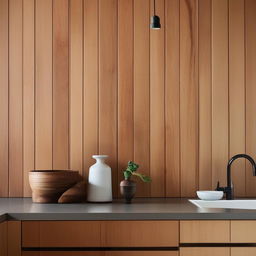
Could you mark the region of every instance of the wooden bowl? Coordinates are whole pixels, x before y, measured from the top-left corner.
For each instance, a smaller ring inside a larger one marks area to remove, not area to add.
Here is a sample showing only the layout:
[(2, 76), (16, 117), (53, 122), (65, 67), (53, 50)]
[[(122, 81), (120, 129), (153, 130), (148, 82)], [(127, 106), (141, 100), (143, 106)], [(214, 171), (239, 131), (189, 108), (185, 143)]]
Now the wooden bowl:
[(32, 198), (33, 202), (40, 203), (57, 203), (59, 198), (64, 192), (83, 179), (79, 174), (78, 171), (64, 170), (34, 170), (29, 172), (29, 181), (32, 191)]

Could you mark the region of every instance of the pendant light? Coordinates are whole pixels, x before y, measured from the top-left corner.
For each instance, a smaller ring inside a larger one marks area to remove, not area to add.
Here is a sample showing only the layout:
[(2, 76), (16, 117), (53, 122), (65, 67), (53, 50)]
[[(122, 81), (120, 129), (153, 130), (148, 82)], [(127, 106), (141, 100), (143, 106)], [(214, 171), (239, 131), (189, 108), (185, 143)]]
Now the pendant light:
[(152, 29), (160, 29), (161, 27), (160, 21), (160, 17), (156, 15), (155, 8), (155, 1), (157, 0), (154, 0), (154, 6), (153, 11), (154, 9), (154, 14), (155, 15), (151, 16), (151, 20), (150, 27)]

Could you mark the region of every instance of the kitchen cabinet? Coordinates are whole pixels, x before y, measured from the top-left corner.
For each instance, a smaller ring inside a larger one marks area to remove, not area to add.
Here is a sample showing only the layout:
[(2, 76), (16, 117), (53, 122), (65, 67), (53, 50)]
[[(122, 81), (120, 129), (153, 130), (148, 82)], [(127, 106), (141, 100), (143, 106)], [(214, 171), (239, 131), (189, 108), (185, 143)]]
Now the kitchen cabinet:
[(239, 221), (233, 220), (235, 221), (231, 221), (231, 242), (234, 243), (256, 243), (256, 221), (247, 220)]
[(22, 246), (25, 247), (178, 247), (179, 243), (179, 221), (24, 221), (22, 224)]
[(3, 256), (7, 255), (7, 222), (2, 222), (4, 223), (0, 223), (0, 255), (4, 255)]
[(256, 248), (254, 247), (238, 247), (236, 248), (231, 248), (231, 256), (255, 256), (256, 254)]
[(22, 256), (178, 256), (178, 251), (174, 252), (175, 251), (112, 251), (102, 252), (98, 251), (94, 252), (93, 251), (87, 252), (66, 252), (62, 251), (56, 252), (50, 252), (46, 251), (44, 252), (24, 252), (23, 251)]
[(180, 243), (229, 243), (230, 241), (230, 221), (218, 221), (198, 220), (194, 220), (190, 221), (180, 221)]
[[(226, 247), (195, 247), (191, 248), (180, 248), (180, 256), (230, 256), (230, 248)], [(240, 256), (243, 256), (241, 255), (243, 254), (239, 255)]]

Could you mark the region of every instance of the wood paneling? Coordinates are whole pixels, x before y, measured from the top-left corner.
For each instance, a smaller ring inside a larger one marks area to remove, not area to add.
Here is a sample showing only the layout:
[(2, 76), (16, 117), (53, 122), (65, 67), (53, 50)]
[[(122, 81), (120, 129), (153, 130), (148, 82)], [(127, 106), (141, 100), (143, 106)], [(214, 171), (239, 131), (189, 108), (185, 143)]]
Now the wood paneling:
[(31, 196), (31, 190), (29, 185), (28, 174), (29, 171), (35, 169), (35, 157), (34, 153), (35, 147), (35, 127), (34, 125), (35, 121), (34, 116), (35, 106), (34, 104), (35, 94), (35, 43), (34, 39), (35, 33), (34, 34), (35, 27), (35, 14), (34, 12), (35, 4), (34, 0), (24, 0), (23, 3), (23, 196), (26, 197)]
[[(123, 177), (122, 173), (129, 159), (139, 163), (141, 172), (152, 176), (152, 184), (138, 183), (136, 195), (140, 197), (193, 197), (197, 189), (213, 189), (219, 179), (223, 187), (226, 183), (226, 163), (233, 154), (246, 152), (255, 158), (256, 153), (254, 147), (256, 140), (255, 94), (256, 40), (255, 32), (256, 20), (255, 15), (256, 5), (254, 0), (160, 0), (156, 2), (156, 12), (161, 18), (162, 30), (150, 31), (149, 22), (153, 10), (153, 0), (0, 0), (0, 119), (0, 196), (31, 196), (27, 172), (32, 169), (76, 169), (87, 178), (89, 168), (94, 162), (90, 155), (101, 153), (110, 155), (109, 163), (112, 168), (114, 196), (118, 196), (119, 182)], [(251, 166), (246, 164), (244, 160), (239, 160), (232, 166), (233, 180), (237, 196), (256, 196), (255, 179), (251, 177)]]
[(132, 160), (134, 156), (134, 133), (133, 124), (134, 120), (133, 103), (133, 94), (134, 90), (133, 83), (133, 28), (134, 24), (133, 15), (133, 0), (120, 0), (118, 6), (118, 184), (123, 178), (123, 173), (122, 171), (126, 169), (128, 160)]
[(36, 51), (35, 68), (35, 80), (36, 84), (35, 89), (35, 165), (36, 169), (52, 169), (52, 161), (53, 163), (52, 154), (53, 151), (52, 146), (52, 128), (53, 124), (52, 119), (52, 70), (52, 32), (53, 28), (52, 17), (52, 1), (48, 0), (42, 1), (36, 0), (35, 5), (36, 5), (35, 12), (36, 23), (35, 32), (35, 47)]
[(230, 241), (230, 221), (181, 221), (180, 224), (180, 243), (229, 243)]
[(181, 177), (181, 196), (186, 197), (191, 197), (195, 196), (195, 191), (197, 190), (198, 182), (198, 48), (198, 44), (197, 40), (198, 34), (198, 0), (181, 0), (180, 3), (180, 149), (181, 167), (180, 171)]
[[(179, 221), (149, 221), (130, 221), (106, 221), (102, 224), (103, 226), (101, 234), (102, 238), (102, 245), (105, 247), (177, 247), (179, 242)], [(111, 230), (111, 232), (108, 231)]]
[(8, 182), (8, 170), (9, 150), (8, 129), (9, 107), (8, 108), (9, 92), (8, 86), (9, 78), (9, 58), (8, 53), (9, 43), (8, 30), (9, 32), (8, 15), (9, 17), (8, 8), (8, 0), (0, 1), (0, 34), (1, 38), (0, 43), (0, 85), (1, 83), (0, 90), (0, 135), (0, 181), (0, 196), (7, 197), (9, 193)]
[[(194, 247), (196, 248), (181, 248), (180, 251), (180, 256), (217, 256), (215, 255), (224, 256), (230, 256), (230, 248), (224, 248), (212, 247), (202, 248), (198, 248)], [(243, 253), (240, 255), (244, 255)], [(231, 255), (233, 256), (233, 254)]]
[(83, 116), (84, 150), (83, 155), (85, 159), (84, 162), (84, 175), (88, 176), (89, 167), (96, 161), (92, 159), (92, 155), (98, 154), (98, 126), (99, 122), (98, 95), (98, 63), (99, 65), (98, 56), (98, 42), (99, 38), (98, 31), (98, 0), (84, 0), (84, 87), (84, 112)]
[[(256, 41), (255, 27), (256, 25), (256, 18), (255, 14), (256, 10), (256, 1), (252, 0), (245, 0), (245, 14), (246, 18), (245, 22), (246, 24), (245, 29), (246, 39), (245, 37), (246, 47), (246, 55), (245, 57), (246, 61), (245, 65), (246, 69), (246, 105), (246, 153), (254, 157), (255, 157), (256, 153), (255, 147), (256, 139), (255, 133), (256, 125), (256, 116), (254, 115), (256, 108), (256, 102), (254, 96), (256, 93), (256, 85), (255, 87), (256, 79), (256, 75), (255, 71), (256, 63), (256, 47), (255, 49)], [(251, 164), (247, 162), (246, 167), (246, 196), (256, 196), (256, 179), (251, 177), (252, 174), (251, 169)]]
[(74, 0), (73, 1), (69, 1), (70, 5), (70, 23), (69, 27), (70, 31), (69, 33), (70, 37), (70, 60), (69, 64), (70, 92), (70, 168), (74, 170), (78, 170), (81, 174), (83, 170), (83, 0)]
[[(165, 64), (165, 137), (165, 161), (166, 175), (165, 179), (166, 185), (166, 197), (180, 197), (180, 96), (180, 91), (179, 84), (180, 78), (179, 59), (180, 55), (179, 50), (179, 12), (179, 0), (167, 0), (165, 3)], [(174, 29), (167, 29), (170, 27)]]
[(20, 256), (21, 254), (21, 222), (19, 221), (8, 221), (7, 226), (7, 240), (8, 256)]
[(212, 170), (212, 136), (211, 138), (212, 131), (211, 127), (212, 115), (211, 95), (212, 91), (211, 76), (212, 75), (211, 70), (211, 0), (199, 0), (199, 9), (198, 40), (199, 76), (199, 142), (199, 186), (200, 190), (210, 189), (212, 185), (212, 178), (211, 180)]
[(53, 169), (68, 169), (69, 165), (69, 72), (69, 42), (68, 25), (69, 27), (68, 18), (69, 13), (68, 4), (68, 0), (53, 0), (53, 142), (52, 146), (53, 154)]
[(215, 187), (219, 180), (222, 186), (226, 184), (226, 168), (229, 152), (229, 120), (228, 113), (229, 109), (228, 86), (228, 0), (212, 0), (212, 187)]
[[(164, 69), (165, 60), (165, 4), (164, 0), (157, 1), (156, 10), (157, 14), (162, 18), (161, 23), (161, 30), (150, 30), (150, 150), (150, 174), (152, 178), (153, 182), (151, 186), (151, 197), (163, 197), (165, 194), (165, 67)], [(153, 11), (153, 5), (154, 1), (151, 1), (151, 14)]]
[[(229, 109), (229, 118), (230, 122), (229, 129), (230, 138), (229, 145), (230, 149), (229, 154), (230, 157), (245, 151), (245, 69), (245, 65), (244, 32), (245, 34), (244, 25), (244, 0), (235, 0), (233, 1), (229, 1)], [(246, 196), (245, 185), (245, 161), (242, 158), (233, 164), (232, 171), (233, 182), (236, 184), (235, 191), (236, 195), (241, 196)]]
[[(149, 23), (150, 4), (149, 0), (136, 0), (134, 3), (134, 24), (136, 24), (134, 27), (134, 161), (140, 164), (140, 171), (148, 175), (150, 174), (150, 102), (149, 104), (150, 96), (150, 81), (149, 77), (150, 63), (149, 55), (150, 47)], [(138, 196), (150, 196), (150, 188), (149, 184), (143, 184), (138, 186), (137, 193)]]
[(10, 0), (9, 3), (9, 196), (14, 197), (21, 197), (23, 194), (23, 156), (22, 147), (23, 137), (22, 122), (23, 118), (22, 114), (23, 102), (22, 93), (23, 95), (22, 80), (22, 0)]
[(118, 187), (117, 180), (118, 176), (117, 167), (117, 38), (117, 33), (118, 29), (117, 24), (117, 0), (99, 0), (99, 153), (109, 155), (108, 162), (112, 169), (113, 196), (117, 196)]

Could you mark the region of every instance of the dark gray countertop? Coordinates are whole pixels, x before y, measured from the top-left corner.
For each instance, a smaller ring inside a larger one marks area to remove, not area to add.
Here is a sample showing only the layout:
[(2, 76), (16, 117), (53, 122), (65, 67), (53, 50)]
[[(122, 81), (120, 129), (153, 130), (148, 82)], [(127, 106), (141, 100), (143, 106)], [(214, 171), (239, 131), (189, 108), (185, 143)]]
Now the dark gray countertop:
[(31, 198), (0, 198), (0, 222), (6, 219), (27, 220), (167, 220), (210, 219), (214, 220), (219, 219), (256, 219), (256, 210), (221, 209), (216, 209), (198, 208), (186, 199), (165, 199), (161, 198), (149, 199), (135, 199), (131, 205), (124, 204), (122, 200), (116, 200), (112, 203), (108, 203), (100, 204), (96, 203), (72, 204), (40, 204), (32, 203)]

